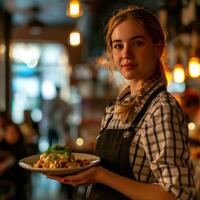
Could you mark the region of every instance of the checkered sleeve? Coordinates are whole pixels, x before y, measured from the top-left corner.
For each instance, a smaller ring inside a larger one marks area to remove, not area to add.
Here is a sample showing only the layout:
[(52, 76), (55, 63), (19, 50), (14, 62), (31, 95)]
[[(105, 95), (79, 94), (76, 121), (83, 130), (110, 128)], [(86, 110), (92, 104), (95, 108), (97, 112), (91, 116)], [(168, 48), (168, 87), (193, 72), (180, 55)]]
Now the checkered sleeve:
[(183, 113), (177, 105), (164, 103), (161, 105), (157, 106), (146, 124), (143, 139), (145, 149), (147, 157), (150, 163), (150, 167), (156, 179), (156, 183), (162, 186), (166, 191), (170, 191), (175, 194), (178, 200), (193, 200), (195, 194), (194, 183), (190, 165), (189, 162), (189, 154), (187, 138), (187, 124), (184, 117)]

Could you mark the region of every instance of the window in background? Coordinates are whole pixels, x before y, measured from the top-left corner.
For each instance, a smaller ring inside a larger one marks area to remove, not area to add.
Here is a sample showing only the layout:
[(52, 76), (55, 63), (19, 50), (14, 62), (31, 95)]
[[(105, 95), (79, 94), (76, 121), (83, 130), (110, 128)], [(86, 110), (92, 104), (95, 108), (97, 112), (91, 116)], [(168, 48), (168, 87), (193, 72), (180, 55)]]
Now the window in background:
[[(68, 55), (65, 47), (59, 44), (53, 43), (13, 43), (11, 47), (12, 65), (12, 71), (11, 69), (12, 77), (12, 116), (13, 120), (17, 123), (21, 123), (23, 119), (23, 112), (25, 109), (29, 109), (33, 111), (33, 113), (39, 113), (39, 115), (33, 115), (35, 116), (34, 120), (38, 120), (39, 121), (42, 117), (42, 101), (46, 98), (53, 98), (53, 94), (50, 89), (48, 83), (47, 86), (49, 88), (45, 88), (45, 91), (49, 90), (50, 94), (45, 94), (43, 89), (44, 83), (48, 82), (51, 85), (60, 87), (64, 91), (64, 98), (67, 99), (69, 95), (69, 77), (67, 67), (68, 69)], [(51, 95), (47, 97), (45, 95)]]

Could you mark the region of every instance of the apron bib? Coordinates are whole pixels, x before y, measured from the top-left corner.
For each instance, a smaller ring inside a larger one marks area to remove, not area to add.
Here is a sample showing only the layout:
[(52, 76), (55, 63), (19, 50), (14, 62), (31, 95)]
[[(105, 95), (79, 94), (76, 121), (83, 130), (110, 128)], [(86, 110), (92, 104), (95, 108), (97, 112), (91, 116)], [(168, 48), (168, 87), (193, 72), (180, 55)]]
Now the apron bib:
[[(131, 165), (129, 161), (129, 153), (130, 145), (136, 132), (136, 128), (141, 119), (144, 117), (151, 103), (155, 98), (161, 91), (166, 91), (165, 86), (162, 86), (153, 92), (147, 100), (142, 108), (133, 121), (130, 127), (126, 129), (109, 129), (107, 128), (110, 121), (109, 119), (103, 131), (102, 129), (97, 140), (96, 148), (94, 154), (100, 157), (101, 161), (100, 165), (109, 170), (122, 176), (135, 180), (132, 171)], [(89, 196), (87, 199), (92, 200), (126, 200), (131, 199), (116, 190), (112, 189), (112, 188), (99, 183), (94, 183), (90, 189)]]

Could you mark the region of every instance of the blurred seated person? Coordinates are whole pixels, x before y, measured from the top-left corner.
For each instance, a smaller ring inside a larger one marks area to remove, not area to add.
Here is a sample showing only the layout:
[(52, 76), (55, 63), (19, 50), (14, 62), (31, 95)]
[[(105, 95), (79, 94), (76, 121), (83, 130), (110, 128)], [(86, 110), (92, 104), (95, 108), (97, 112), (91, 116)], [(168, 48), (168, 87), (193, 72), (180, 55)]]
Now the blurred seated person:
[[(9, 118), (6, 112), (2, 111), (0, 113), (0, 144), (3, 139), (5, 131), (6, 124), (9, 120)], [(1, 143), (0, 146), (1, 148)]]
[(12, 122), (10, 122), (6, 125), (4, 138), (1, 145), (1, 149), (7, 152), (14, 157), (15, 161), (11, 167), (4, 171), (4, 172), (1, 177), (2, 180), (9, 180), (14, 183), (15, 189), (15, 195), (12, 200), (26, 200), (27, 190), (29, 182), (28, 181), (29, 176), (28, 172), (21, 168), (18, 164), (19, 160), (23, 158), (28, 156), (25, 145), (23, 136), (20, 129), (18, 125)]
[(194, 161), (200, 159), (200, 104), (199, 95), (197, 91), (191, 88), (189, 88), (182, 94), (181, 99), (181, 105), (186, 115), (187, 120), (189, 129), (189, 135), (190, 153), (190, 160)]
[(195, 139), (200, 140), (200, 103), (199, 96), (198, 92), (195, 89), (189, 88), (182, 94), (181, 99), (181, 105), (183, 109), (184, 113), (185, 112), (189, 127), (189, 137)]
[(188, 122), (193, 122), (197, 120), (197, 115), (200, 109), (200, 103), (199, 96), (198, 92), (195, 89), (189, 88), (182, 94), (181, 99), (181, 104), (183, 108), (184, 113), (185, 112)]
[(1, 111), (0, 114), (0, 175), (13, 164), (14, 160), (15, 160), (13, 156), (11, 156), (11, 154), (6, 151), (3, 150), (4, 146), (4, 140), (6, 125), (7, 124), (9, 120), (8, 116), (6, 112)]
[(27, 146), (27, 150), (28, 150), (30, 154), (36, 154), (38, 151), (38, 146), (39, 132), (39, 128), (37, 123), (32, 120), (31, 114), (31, 110), (24, 110), (24, 119), (22, 123), (20, 124), (20, 128), (24, 138), (25, 143)]
[(9, 170), (13, 166), (15, 162), (15, 158), (9, 152), (0, 150), (0, 199), (2, 198), (9, 199), (13, 196), (14, 192), (14, 183), (8, 179), (4, 178), (4, 175), (8, 169)]
[(4, 174), (5, 171), (11, 167), (12, 167), (15, 161), (15, 159), (12, 154), (11, 154), (7, 151), (0, 150), (0, 178), (2, 174)]

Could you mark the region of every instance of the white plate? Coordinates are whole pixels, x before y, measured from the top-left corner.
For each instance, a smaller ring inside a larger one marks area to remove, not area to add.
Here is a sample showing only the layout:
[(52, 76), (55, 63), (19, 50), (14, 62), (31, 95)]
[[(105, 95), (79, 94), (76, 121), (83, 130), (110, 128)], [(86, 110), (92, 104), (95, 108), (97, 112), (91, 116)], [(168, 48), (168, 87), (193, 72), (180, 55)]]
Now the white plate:
[(85, 159), (90, 160), (90, 164), (82, 167), (76, 168), (69, 168), (71, 169), (65, 168), (50, 169), (38, 168), (34, 168), (33, 165), (35, 163), (39, 160), (39, 156), (41, 155), (35, 155), (24, 158), (19, 161), (19, 165), (23, 168), (30, 171), (43, 173), (47, 175), (66, 175), (76, 173), (89, 168), (93, 166), (95, 166), (100, 163), (100, 158), (96, 156), (91, 154), (79, 153), (73, 153), (75, 157), (75, 159)]

